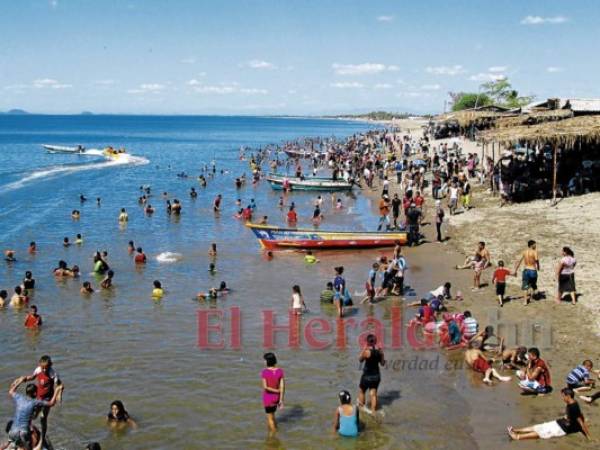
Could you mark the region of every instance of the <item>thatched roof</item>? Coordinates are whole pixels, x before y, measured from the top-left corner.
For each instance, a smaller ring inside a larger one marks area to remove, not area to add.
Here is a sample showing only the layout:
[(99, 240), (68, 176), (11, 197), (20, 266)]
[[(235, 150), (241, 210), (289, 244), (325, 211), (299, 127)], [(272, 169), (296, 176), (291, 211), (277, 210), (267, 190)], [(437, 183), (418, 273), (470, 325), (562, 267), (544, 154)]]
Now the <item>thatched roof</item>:
[(561, 110), (556, 110), (534, 111), (527, 114), (512, 115), (498, 118), (494, 124), (496, 128), (512, 127), (522, 125), (533, 125), (545, 122), (561, 120), (573, 117), (573, 111), (566, 109), (559, 109)]
[(464, 128), (468, 128), (474, 125), (478, 125), (487, 124), (499, 118), (504, 116), (504, 114), (492, 111), (472, 110), (465, 110), (449, 113), (436, 117), (435, 121), (447, 123), (455, 123)]
[(479, 138), (486, 142), (498, 142), (506, 146), (514, 145), (519, 143), (533, 146), (546, 143), (572, 149), (577, 141), (587, 144), (600, 144), (600, 116), (580, 116), (552, 122), (547, 122), (531, 126), (520, 126), (499, 128), (480, 133)]

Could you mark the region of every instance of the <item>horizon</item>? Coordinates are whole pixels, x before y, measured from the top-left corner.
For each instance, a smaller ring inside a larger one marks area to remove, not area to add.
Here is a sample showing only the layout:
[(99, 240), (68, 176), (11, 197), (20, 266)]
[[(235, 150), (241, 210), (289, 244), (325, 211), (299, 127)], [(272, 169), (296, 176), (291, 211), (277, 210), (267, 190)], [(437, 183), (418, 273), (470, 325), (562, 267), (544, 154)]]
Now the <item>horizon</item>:
[(595, 3), (579, 0), (566, 4), (558, 0), (503, 4), (494, 11), (481, 9), (477, 1), (461, 0), (451, 4), (439, 0), (423, 5), (378, 1), (367, 4), (354, 0), (343, 3), (308, 1), (302, 3), (234, 0), (223, 4), (182, 0), (174, 6), (161, 0), (145, 2), (112, 0), (89, 4), (65, 0), (34, 0), (29, 3), (6, 2), (0, 5), (0, 23), (7, 44), (0, 54), (4, 70), (0, 72), (0, 111), (19, 109), (43, 115), (77, 115), (89, 110), (98, 115), (294, 116), (305, 117), (364, 113), (379, 110), (419, 115), (441, 113), (449, 104), (448, 92), (478, 92), (481, 82), (507, 78), (521, 95), (534, 95), (538, 101), (551, 97), (600, 97), (600, 88), (593, 80), (600, 67), (592, 55), (600, 42), (594, 33), (600, 10)]

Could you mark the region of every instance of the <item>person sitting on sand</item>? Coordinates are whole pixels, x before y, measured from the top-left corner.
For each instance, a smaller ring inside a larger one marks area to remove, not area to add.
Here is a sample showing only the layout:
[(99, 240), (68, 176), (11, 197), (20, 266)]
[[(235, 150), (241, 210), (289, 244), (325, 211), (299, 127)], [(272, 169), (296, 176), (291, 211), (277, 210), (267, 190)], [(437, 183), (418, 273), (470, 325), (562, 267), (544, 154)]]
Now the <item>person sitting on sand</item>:
[(519, 370), (523, 368), (527, 363), (527, 348), (523, 346), (512, 348), (503, 350), (501, 355), (502, 363), (502, 368), (506, 367), (512, 369)]
[(540, 353), (538, 348), (533, 347), (528, 350), (528, 362), (525, 369), (517, 371), (517, 376), (520, 380), (519, 385), (524, 394), (547, 394), (552, 391), (550, 371), (545, 361), (540, 358)]
[(475, 371), (483, 374), (483, 382), (491, 385), (493, 382), (492, 378), (494, 377), (501, 381), (506, 382), (511, 380), (511, 376), (502, 376), (493, 368), (482, 351), (477, 341), (469, 343), (467, 351), (466, 349), (464, 357), (466, 363)]
[(339, 393), (340, 406), (336, 410), (334, 424), (334, 432), (341, 436), (350, 437), (354, 437), (358, 436), (360, 425), (358, 408), (351, 403), (351, 396), (349, 392), (344, 390)]
[(38, 329), (42, 324), (42, 318), (37, 312), (37, 308), (34, 304), (29, 307), (29, 311), (24, 322), (24, 327), (32, 329)]
[(334, 289), (333, 284), (332, 282), (328, 282), (325, 290), (321, 291), (320, 298), (320, 302), (323, 303), (333, 304), (335, 293)]
[(112, 287), (112, 283), (114, 275), (114, 273), (112, 270), (108, 270), (105, 277), (100, 284), (100, 286), (104, 289), (108, 289)]
[(131, 418), (129, 414), (126, 410), (123, 404), (120, 400), (116, 400), (111, 403), (109, 412), (107, 415), (107, 422), (110, 426), (115, 427), (130, 426), (133, 428), (137, 428), (136, 422)]
[(463, 319), (464, 333), (464, 338), (469, 340), (475, 336), (478, 332), (479, 325), (476, 319), (474, 318), (469, 310), (463, 312), (464, 321)]
[(84, 281), (80, 290), (80, 294), (84, 295), (88, 295), (93, 293), (95, 292), (90, 282), (89, 281)]
[[(499, 337), (495, 335), (493, 326), (486, 326), (484, 330), (476, 334), (470, 341), (471, 343), (478, 342), (478, 347), (483, 351), (493, 351), (500, 352), (504, 347), (504, 338)], [(496, 338), (496, 342), (493, 342), (493, 338)]]
[(560, 391), (562, 399), (566, 405), (566, 411), (565, 416), (553, 421), (522, 428), (507, 427), (507, 431), (511, 439), (515, 440), (548, 439), (563, 436), (579, 432), (583, 433), (586, 438), (590, 441), (591, 437), (587, 424), (578, 404), (575, 400), (573, 390), (568, 388), (564, 388)]
[(595, 386), (595, 381), (591, 379), (591, 374), (593, 367), (593, 363), (590, 359), (586, 359), (579, 365), (569, 372), (566, 378), (567, 387), (574, 390), (577, 393), (589, 390)]

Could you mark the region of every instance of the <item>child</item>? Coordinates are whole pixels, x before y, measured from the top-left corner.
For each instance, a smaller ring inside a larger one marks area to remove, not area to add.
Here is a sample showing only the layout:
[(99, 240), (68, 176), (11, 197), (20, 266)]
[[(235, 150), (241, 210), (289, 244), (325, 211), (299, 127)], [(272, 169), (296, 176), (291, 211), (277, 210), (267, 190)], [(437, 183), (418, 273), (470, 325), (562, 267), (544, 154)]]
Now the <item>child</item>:
[(154, 287), (152, 291), (152, 296), (154, 299), (158, 299), (162, 298), (164, 294), (164, 290), (163, 289), (160, 281), (156, 280), (154, 280), (153, 285)]
[(361, 302), (361, 304), (365, 303), (368, 299), (369, 303), (373, 303), (375, 296), (375, 285), (376, 279), (379, 269), (379, 265), (376, 261), (372, 266), (372, 269), (369, 271), (368, 278), (365, 284), (366, 291), (366, 295)]
[(294, 285), (292, 288), (292, 296), (290, 302), (290, 307), (294, 313), (298, 315), (302, 314), (302, 311), (307, 309), (301, 292), (300, 286)]
[(37, 246), (35, 241), (31, 241), (29, 247), (28, 252), (31, 254), (35, 254), (37, 251)]
[(269, 431), (273, 433), (277, 430), (277, 426), (274, 415), (278, 407), (283, 407), (285, 388), (284, 373), (282, 369), (277, 367), (277, 360), (274, 353), (269, 352), (264, 355), (264, 359), (267, 367), (261, 371), (261, 375), (263, 391), (262, 398), (265, 411), (267, 415), (267, 422)]
[(351, 404), (351, 397), (348, 391), (344, 390), (339, 393), (339, 398), (341, 406), (339, 406), (336, 410), (334, 425), (334, 432), (337, 432), (339, 435), (347, 437), (354, 437), (358, 436), (359, 428), (359, 412), (357, 407)]
[(70, 245), (69, 239), (68, 237), (64, 237), (63, 242), (63, 246), (65, 247), (69, 247)]
[(504, 267), (504, 262), (500, 259), (498, 262), (498, 268), (494, 272), (492, 281), (496, 287), (496, 293), (499, 305), (501, 308), (503, 305), (506, 286), (506, 276), (512, 275), (510, 271)]
[(87, 295), (94, 293), (94, 289), (92, 287), (90, 282), (89, 281), (84, 281), (80, 290), (80, 294)]
[(108, 289), (112, 287), (112, 281), (114, 276), (114, 272), (112, 270), (108, 270), (106, 277), (101, 283), (101, 287), (104, 289)]
[(305, 263), (310, 264), (314, 264), (319, 262), (319, 261), (313, 254), (311, 250), (309, 250), (305, 256), (304, 261), (305, 259)]
[(75, 244), (78, 245), (82, 245), (83, 243), (82, 235), (78, 233), (76, 236)]
[(30, 310), (26, 317), (24, 324), (25, 327), (30, 329), (39, 328), (42, 324), (42, 320), (41, 316), (37, 314), (37, 308), (35, 305), (31, 305)]

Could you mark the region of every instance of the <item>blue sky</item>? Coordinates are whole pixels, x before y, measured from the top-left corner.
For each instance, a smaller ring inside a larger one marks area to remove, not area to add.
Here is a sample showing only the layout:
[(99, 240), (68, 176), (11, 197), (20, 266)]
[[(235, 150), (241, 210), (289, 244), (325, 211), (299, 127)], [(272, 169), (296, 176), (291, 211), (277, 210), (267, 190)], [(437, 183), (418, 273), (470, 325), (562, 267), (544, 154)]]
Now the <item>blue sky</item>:
[(544, 99), (549, 96), (600, 97), (600, 60), (597, 56), (600, 45), (600, 1), (493, 1), (441, 0), (437, 1), (221, 0), (143, 0), (0, 0), (0, 111), (15, 108), (48, 113), (77, 113), (84, 110), (103, 113), (197, 114), (322, 114), (380, 109), (417, 112), (442, 112), (448, 91), (477, 91), (479, 83), (505, 75), (521, 93)]

